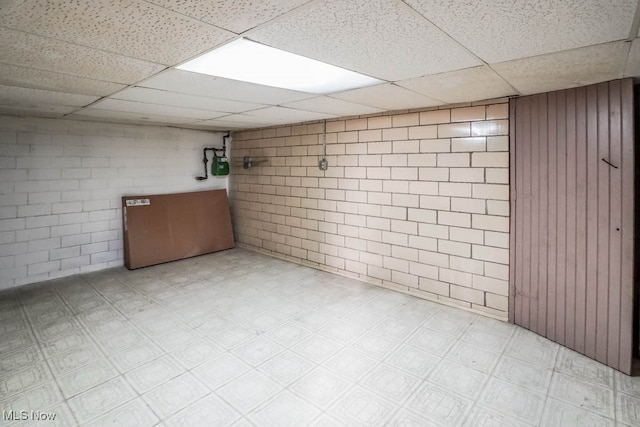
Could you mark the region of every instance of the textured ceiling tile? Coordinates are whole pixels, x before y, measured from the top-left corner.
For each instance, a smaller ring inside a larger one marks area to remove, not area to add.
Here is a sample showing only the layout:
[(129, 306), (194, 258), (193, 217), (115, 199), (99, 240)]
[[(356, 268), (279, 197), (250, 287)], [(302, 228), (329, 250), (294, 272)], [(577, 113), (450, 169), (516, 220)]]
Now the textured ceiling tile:
[(385, 0), (326, 0), (301, 9), (249, 33), (248, 38), (285, 50), (385, 80), (399, 80), (479, 65), (479, 61), (439, 30), (401, 2)]
[(77, 109), (77, 107), (45, 105), (15, 106), (10, 107), (2, 105), (2, 101), (0, 101), (0, 114), (3, 114), (17, 116), (43, 117), (52, 118), (59, 118)]
[(36, 89), (8, 86), (0, 86), (0, 103), (4, 106), (32, 106), (36, 107), (39, 105), (55, 105), (76, 107), (88, 105), (100, 98), (93, 96), (65, 93)]
[(200, 119), (201, 120), (209, 119), (223, 116), (229, 113), (218, 113), (209, 111), (184, 108), (172, 106), (145, 103), (115, 99), (105, 99), (91, 106), (92, 108), (117, 111), (140, 114), (147, 114), (160, 115), (170, 117), (189, 118), (193, 121)]
[(86, 108), (66, 117), (67, 119), (89, 120), (93, 120), (139, 124), (186, 124), (194, 121), (192, 118), (178, 117), (149, 114), (136, 113), (110, 110), (105, 110), (94, 108)]
[(190, 125), (194, 128), (217, 130), (229, 130), (248, 129), (268, 126), (267, 123), (252, 121), (247, 117), (238, 118), (237, 116), (232, 116), (243, 121), (236, 121), (226, 120), (227, 117), (216, 119), (191, 123)]
[(270, 107), (245, 113), (242, 115), (249, 117), (249, 120), (262, 121), (271, 124), (277, 124), (301, 122), (307, 121), (328, 119), (337, 117), (338, 116), (323, 113), (306, 111), (280, 107)]
[(185, 16), (151, 4), (134, 0), (68, 0), (60, 1), (25, 0), (6, 3), (0, 7), (0, 25), (10, 28), (122, 54), (148, 61), (170, 65), (183, 61), (226, 41), (231, 39), (234, 34)]
[(533, 1), (501, 0), (469, 0), (453, 2), (449, 0), (403, 0), (471, 51), (489, 63), (494, 63), (624, 39), (628, 36), (634, 16), (637, 0), (547, 0)]
[(190, 0), (146, 0), (149, 2), (203, 21), (236, 33), (240, 33), (257, 26), (285, 13), (309, 1), (310, 0), (220, 0), (216, 1)]
[(629, 53), (624, 75), (624, 77), (640, 77), (640, 39), (635, 39), (632, 43)]
[(425, 96), (393, 84), (384, 84), (333, 94), (330, 96), (340, 99), (370, 106), (384, 110), (396, 110), (434, 106), (444, 104), (441, 101), (429, 98)]
[(0, 62), (42, 70), (62, 73), (111, 82), (130, 84), (150, 76), (162, 70), (164, 66), (131, 58), (116, 54), (63, 42), (0, 27)]
[(140, 102), (175, 106), (179, 107), (219, 112), (237, 113), (261, 108), (265, 105), (241, 102), (187, 94), (147, 88), (137, 87), (124, 90), (116, 94), (111, 98)]
[(30, 88), (89, 95), (105, 96), (122, 89), (127, 86), (120, 84), (95, 80), (74, 76), (46, 71), (0, 63), (0, 85), (25, 87)]
[(446, 73), (432, 75), (404, 81), (396, 82), (396, 84), (435, 99), (441, 100), (447, 103), (456, 103), (483, 100), (517, 94), (513, 88), (487, 66), (482, 66)]
[(201, 95), (244, 102), (275, 105), (287, 102), (309, 98), (314, 95), (306, 93), (260, 85), (211, 76), (180, 70), (170, 70), (140, 83), (139, 86), (195, 95)]
[[(252, 124), (258, 127), (263, 127), (267, 126), (273, 122), (273, 120), (267, 119), (263, 119), (249, 116), (245, 114), (234, 114), (215, 119), (212, 119), (211, 122), (215, 121), (216, 122), (225, 121), (223, 122), (235, 123), (239, 125), (248, 124)], [(201, 123), (205, 121), (200, 121), (197, 123)]]
[(621, 78), (623, 74), (628, 50), (628, 42), (615, 42), (606, 44), (588, 47), (529, 58), (521, 59), (493, 65), (493, 69), (519, 91), (523, 94), (530, 94), (581, 86)]
[(384, 111), (380, 109), (325, 96), (321, 96), (313, 98), (284, 104), (282, 106), (291, 108), (317, 112), (341, 116), (371, 114)]

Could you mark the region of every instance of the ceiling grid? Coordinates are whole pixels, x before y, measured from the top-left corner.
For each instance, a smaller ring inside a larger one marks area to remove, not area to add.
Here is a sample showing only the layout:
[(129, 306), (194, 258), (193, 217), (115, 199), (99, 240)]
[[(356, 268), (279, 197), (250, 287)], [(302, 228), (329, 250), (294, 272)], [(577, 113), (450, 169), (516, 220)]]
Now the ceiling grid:
[[(227, 0), (3, 0), (0, 9), (0, 114), (175, 126), (196, 129), (231, 130), (474, 101), (562, 89), (626, 77), (640, 77), (640, 43), (637, 38), (640, 19), (638, 0), (550, 0), (539, 1), (473, 0)], [(175, 69), (187, 61), (242, 37), (260, 43), (382, 80), (378, 85), (321, 95), (249, 83)]]

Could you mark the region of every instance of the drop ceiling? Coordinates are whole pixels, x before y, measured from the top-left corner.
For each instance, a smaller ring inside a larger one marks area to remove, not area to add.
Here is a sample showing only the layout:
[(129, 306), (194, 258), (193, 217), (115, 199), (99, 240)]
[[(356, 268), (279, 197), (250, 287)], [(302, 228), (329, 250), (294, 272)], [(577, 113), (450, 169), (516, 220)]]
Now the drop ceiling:
[[(472, 101), (557, 90), (626, 77), (640, 77), (639, 0), (273, 0), (1, 0), (0, 13), (0, 114), (131, 123), (156, 124), (198, 129), (233, 130)], [(380, 79), (381, 85), (322, 95), (299, 92), (177, 70), (176, 66), (241, 37)]]

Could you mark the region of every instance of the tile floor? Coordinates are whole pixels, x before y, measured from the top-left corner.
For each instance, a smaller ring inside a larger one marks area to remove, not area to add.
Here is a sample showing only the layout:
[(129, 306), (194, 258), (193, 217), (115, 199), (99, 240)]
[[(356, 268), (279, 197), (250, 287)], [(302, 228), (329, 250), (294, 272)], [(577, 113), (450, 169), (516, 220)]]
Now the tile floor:
[[(0, 293), (0, 407), (6, 415), (44, 418), (56, 413), (54, 425), (181, 426), (380, 426), (588, 426), (640, 425), (640, 378), (629, 378), (518, 327), (237, 248), (233, 250), (130, 272), (122, 268), (67, 278)], [(27, 422), (0, 420), (0, 425), (31, 425)], [(53, 424), (37, 420), (34, 425)]]

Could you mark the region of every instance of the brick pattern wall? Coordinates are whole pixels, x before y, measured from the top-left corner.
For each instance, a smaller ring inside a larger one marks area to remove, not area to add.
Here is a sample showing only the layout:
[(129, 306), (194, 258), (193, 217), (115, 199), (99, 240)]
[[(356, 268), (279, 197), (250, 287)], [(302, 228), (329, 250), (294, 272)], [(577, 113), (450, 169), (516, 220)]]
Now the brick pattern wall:
[(218, 133), (183, 130), (169, 128), (0, 116), (0, 289), (123, 264), (122, 240), (121, 197), (127, 195), (182, 192), (227, 187), (227, 178), (212, 178), (203, 182), (194, 181), (194, 176), (202, 174), (202, 148), (210, 145), (221, 146), (223, 137)]
[(238, 168), (233, 170), (230, 183), (232, 210), (237, 241), (243, 246), (415, 295), (481, 312), (503, 319), (507, 317), (509, 244), (508, 100), (498, 101), (450, 106), (443, 108), (326, 121), (328, 171), (322, 171), (316, 166), (322, 152), (321, 145), (324, 123), (311, 123), (240, 132), (234, 135), (231, 155), (236, 159), (247, 156), (268, 160), (248, 170)]

